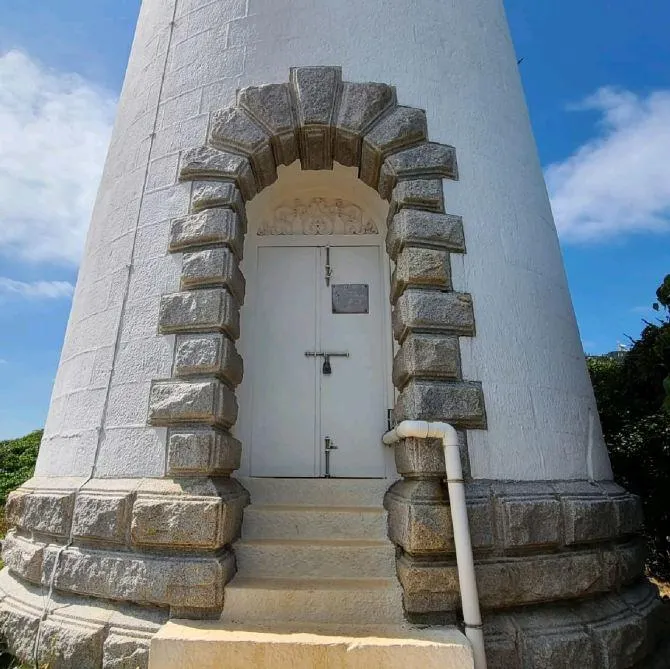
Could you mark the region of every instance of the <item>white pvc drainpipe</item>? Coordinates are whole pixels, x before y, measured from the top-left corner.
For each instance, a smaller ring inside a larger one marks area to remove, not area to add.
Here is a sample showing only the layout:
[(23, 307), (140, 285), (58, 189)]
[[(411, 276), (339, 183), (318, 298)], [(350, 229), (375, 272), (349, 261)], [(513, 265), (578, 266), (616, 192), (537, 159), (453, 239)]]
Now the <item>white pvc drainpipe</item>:
[(474, 561), (466, 506), (464, 484), (457, 432), (450, 424), (442, 422), (403, 421), (383, 436), (384, 444), (391, 445), (402, 439), (410, 437), (425, 439), (430, 438), (438, 438), (442, 440), (444, 451), (448, 489), (460, 590), (466, 636), (472, 645), (475, 669), (486, 669), (487, 665), (478, 593), (475, 575)]

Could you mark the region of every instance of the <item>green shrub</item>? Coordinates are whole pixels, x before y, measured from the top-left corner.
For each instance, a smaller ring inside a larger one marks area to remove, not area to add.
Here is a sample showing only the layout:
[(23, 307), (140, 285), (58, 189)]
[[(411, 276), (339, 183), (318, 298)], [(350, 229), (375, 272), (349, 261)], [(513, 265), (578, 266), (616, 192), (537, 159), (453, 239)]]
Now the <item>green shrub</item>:
[(648, 569), (652, 575), (664, 581), (670, 581), (670, 415), (665, 412), (659, 412), (632, 422), (617, 433), (608, 436), (608, 444), (612, 465), (616, 480), (630, 491), (642, 497), (645, 520), (645, 534), (648, 540), (649, 550)]
[(36, 431), (19, 439), (0, 441), (0, 537), (4, 536), (6, 529), (4, 518), (4, 506), (8, 494), (27, 480), (33, 475), (38, 450), (43, 431)]
[(663, 580), (670, 581), (670, 274), (657, 291), (658, 303), (654, 303), (655, 310), (665, 314), (654, 323), (647, 322), (639, 338), (623, 358), (591, 357), (588, 362), (606, 443), (608, 448), (616, 481), (642, 498), (645, 516), (645, 530), (650, 552), (648, 567), (652, 575)]

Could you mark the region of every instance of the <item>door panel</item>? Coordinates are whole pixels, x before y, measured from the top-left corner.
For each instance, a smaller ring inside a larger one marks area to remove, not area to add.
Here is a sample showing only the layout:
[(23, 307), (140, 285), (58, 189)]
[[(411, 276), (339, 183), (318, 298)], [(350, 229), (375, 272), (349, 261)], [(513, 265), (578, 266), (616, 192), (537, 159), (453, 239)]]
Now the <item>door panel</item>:
[[(385, 429), (384, 356), (380, 251), (378, 247), (367, 246), (363, 247), (335, 247), (330, 249), (331, 281), (329, 286), (319, 277), (320, 346), (322, 351), (348, 351), (349, 358), (331, 358), (332, 373), (328, 375), (320, 374), (321, 402), (321, 437), (330, 436), (337, 447), (330, 455), (330, 472), (333, 477), (384, 477), (384, 456), (381, 436)], [(333, 304), (333, 292), (339, 293), (339, 304)], [(326, 249), (321, 249), (321, 258), (324, 265)], [(368, 313), (360, 313), (365, 310), (366, 285)]]
[(320, 474), (316, 443), (317, 397), (315, 360), (306, 358), (304, 352), (316, 348), (316, 256), (314, 247), (263, 247), (258, 249), (258, 280), (255, 298), (254, 338), (253, 359), (248, 362), (253, 381), (252, 416), (251, 473), (256, 476), (314, 477)]
[[(330, 437), (337, 448), (330, 453), (330, 475), (334, 477), (384, 477), (384, 452), (381, 437), (386, 425), (383, 296), (381, 273), (381, 248), (373, 246), (329, 248), (332, 278), (327, 286), (325, 279), (327, 252), (324, 247), (260, 247), (258, 251), (257, 280), (254, 292), (253, 353), (246, 362), (252, 386), (251, 476), (311, 477), (326, 475), (324, 447), (325, 437)], [(348, 351), (349, 357), (330, 358), (331, 374), (323, 374), (324, 358), (305, 357), (305, 351)], [(333, 302), (333, 291), (340, 296)]]

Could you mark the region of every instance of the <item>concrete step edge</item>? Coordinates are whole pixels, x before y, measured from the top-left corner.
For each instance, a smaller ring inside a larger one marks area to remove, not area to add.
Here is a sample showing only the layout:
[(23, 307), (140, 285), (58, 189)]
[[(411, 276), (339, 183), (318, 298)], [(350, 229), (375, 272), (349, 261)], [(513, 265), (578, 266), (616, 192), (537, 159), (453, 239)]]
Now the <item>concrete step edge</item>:
[(350, 538), (332, 539), (310, 538), (301, 539), (279, 538), (244, 538), (237, 541), (233, 546), (234, 550), (247, 548), (257, 548), (265, 546), (275, 548), (300, 549), (314, 547), (314, 548), (331, 547), (335, 549), (340, 548), (379, 548), (386, 549), (394, 547), (388, 539), (381, 539), (375, 540)]
[(255, 589), (278, 590), (305, 591), (349, 590), (353, 591), (364, 590), (378, 590), (395, 589), (401, 587), (397, 579), (380, 577), (360, 578), (347, 577), (331, 578), (283, 578), (243, 576), (236, 576), (226, 587), (226, 592), (236, 589)]
[(317, 513), (339, 514), (343, 513), (379, 515), (384, 515), (388, 512), (381, 506), (329, 506), (289, 504), (253, 504), (253, 503), (245, 508), (244, 514), (251, 512), (276, 513), (286, 512)]

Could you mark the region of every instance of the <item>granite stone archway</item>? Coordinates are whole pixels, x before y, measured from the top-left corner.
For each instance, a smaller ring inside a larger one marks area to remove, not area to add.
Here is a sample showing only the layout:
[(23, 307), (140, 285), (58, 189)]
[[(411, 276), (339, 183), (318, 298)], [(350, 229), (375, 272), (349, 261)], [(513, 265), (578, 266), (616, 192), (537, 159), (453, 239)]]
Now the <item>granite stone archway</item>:
[[(458, 336), (474, 336), (474, 319), (471, 296), (451, 291), (448, 254), (466, 252), (461, 217), (445, 215), (441, 179), (457, 179), (455, 149), (427, 141), (426, 115), (422, 110), (397, 105), (394, 88), (384, 84), (342, 82), (340, 68), (312, 67), (292, 69), (289, 83), (241, 89), (235, 106), (213, 113), (208, 144), (183, 154), (179, 179), (192, 182), (191, 215), (172, 222), (169, 251), (183, 253), (182, 291), (162, 298), (160, 331), (177, 336), (173, 379), (154, 383), (149, 419), (151, 424), (170, 427), (168, 474), (226, 474), (236, 468), (241, 447), (226, 431), (235, 423), (237, 411), (234, 389), (242, 379), (242, 363), (233, 346), (239, 335), (239, 309), (244, 298), (244, 279), (239, 269), (246, 227), (245, 203), (277, 179), (277, 165), (299, 161), (305, 170), (329, 170), (334, 161), (359, 170), (359, 178), (390, 203), (386, 247), (397, 268), (392, 278), (393, 330), (401, 349), (395, 361), (393, 377), (400, 394), (395, 411), (397, 420), (440, 416), (461, 428), (485, 428), (484, 400), (480, 384), (460, 379)], [(189, 432), (182, 424), (203, 426)]]

